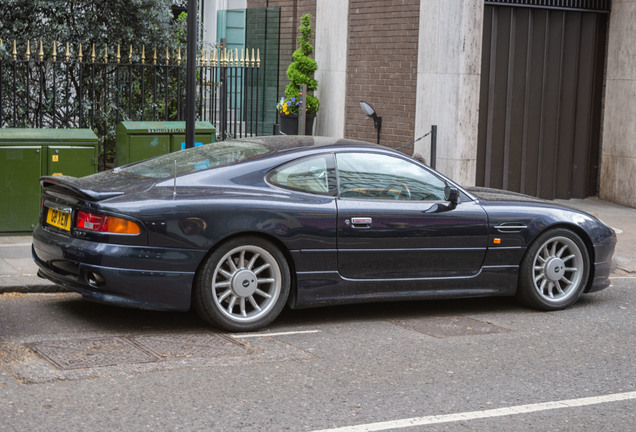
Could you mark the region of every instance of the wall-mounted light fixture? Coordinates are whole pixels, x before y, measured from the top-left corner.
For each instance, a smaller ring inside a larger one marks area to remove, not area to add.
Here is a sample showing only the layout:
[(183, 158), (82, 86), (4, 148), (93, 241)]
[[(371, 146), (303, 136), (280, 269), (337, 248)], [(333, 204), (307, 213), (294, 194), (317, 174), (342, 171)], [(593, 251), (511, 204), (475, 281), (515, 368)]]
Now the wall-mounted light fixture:
[(372, 118), (374, 122), (374, 126), (377, 131), (377, 144), (381, 143), (380, 142), (380, 133), (382, 122), (382, 117), (378, 116), (372, 106), (366, 102), (360, 101), (361, 108), (366, 115)]

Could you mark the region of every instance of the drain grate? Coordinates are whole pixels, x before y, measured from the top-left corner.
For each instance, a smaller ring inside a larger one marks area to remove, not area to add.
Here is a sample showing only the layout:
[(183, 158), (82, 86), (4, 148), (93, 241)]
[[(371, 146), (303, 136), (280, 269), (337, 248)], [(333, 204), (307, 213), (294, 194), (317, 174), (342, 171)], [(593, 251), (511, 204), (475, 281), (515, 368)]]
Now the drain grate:
[(489, 334), (504, 333), (509, 332), (510, 330), (482, 321), (477, 320), (472, 318), (456, 316), (450, 316), (448, 317), (431, 317), (419, 319), (399, 320), (392, 321), (396, 324), (411, 330), (417, 331), (433, 337), (440, 338), (464, 336)]
[(155, 362), (160, 359), (157, 355), (122, 337), (103, 337), (101, 338), (78, 339), (39, 342), (26, 345), (33, 351), (60, 369), (65, 370), (112, 366), (123, 364)]
[(153, 352), (162, 357), (181, 358), (188, 357), (203, 358), (232, 357), (252, 354), (256, 351), (252, 348), (224, 335), (214, 334), (190, 334), (188, 335), (151, 335), (133, 336), (131, 339)]
[(86, 369), (98, 367), (121, 366), (186, 358), (216, 358), (245, 356), (258, 352), (254, 348), (226, 336), (215, 334), (190, 334), (180, 335), (146, 335), (123, 337), (108, 337), (46, 341), (27, 344), (27, 347), (59, 369), (64, 370)]

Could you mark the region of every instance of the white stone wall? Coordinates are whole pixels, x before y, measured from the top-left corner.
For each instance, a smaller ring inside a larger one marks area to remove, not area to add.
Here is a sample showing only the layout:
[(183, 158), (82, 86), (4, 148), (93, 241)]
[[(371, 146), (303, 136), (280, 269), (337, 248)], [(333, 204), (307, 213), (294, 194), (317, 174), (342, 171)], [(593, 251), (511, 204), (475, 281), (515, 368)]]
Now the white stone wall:
[[(422, 0), (420, 10), (420, 26), (418, 63), (415, 139), (430, 131), (432, 125), (438, 125), (436, 169), (467, 187), (475, 184), (478, 128), (482, 37), (484, 5), (483, 0)], [(430, 140), (428, 137), (416, 143), (416, 150), (430, 163)]]
[(602, 139), (600, 187), (600, 197), (603, 199), (636, 208), (636, 0), (613, 0), (609, 30)]
[(321, 102), (321, 107), (316, 118), (315, 135), (331, 136), (340, 138), (344, 137), (346, 85), (349, 0), (318, 0), (316, 7), (316, 21), (315, 58), (319, 67), (315, 75), (319, 85), (315, 94)]

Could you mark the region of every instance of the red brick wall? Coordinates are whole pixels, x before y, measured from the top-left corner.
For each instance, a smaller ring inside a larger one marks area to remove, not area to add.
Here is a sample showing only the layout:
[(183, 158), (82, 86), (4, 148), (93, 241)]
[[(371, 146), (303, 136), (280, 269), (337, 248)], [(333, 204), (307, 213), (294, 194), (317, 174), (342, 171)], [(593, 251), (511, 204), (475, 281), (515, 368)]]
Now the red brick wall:
[[(419, 0), (350, 0), (348, 60), (347, 71), (347, 91), (345, 137), (376, 142), (377, 134), (373, 126), (373, 121), (362, 112), (359, 103), (362, 99), (372, 105), (378, 115), (382, 117), (381, 144), (396, 148), (406, 144), (413, 140), (413, 133), (415, 126), (415, 117), (419, 20)], [(411, 145), (403, 151), (408, 152), (412, 151)]]

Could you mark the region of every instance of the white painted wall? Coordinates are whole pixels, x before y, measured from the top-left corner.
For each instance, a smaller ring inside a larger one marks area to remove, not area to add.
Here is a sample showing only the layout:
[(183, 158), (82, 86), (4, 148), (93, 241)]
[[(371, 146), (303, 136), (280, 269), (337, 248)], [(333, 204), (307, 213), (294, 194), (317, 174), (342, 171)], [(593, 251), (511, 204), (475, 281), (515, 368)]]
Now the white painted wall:
[[(475, 184), (479, 109), (482, 35), (484, 7), (483, 0), (421, 0), (420, 11), (420, 31), (418, 45), (418, 62), (415, 139), (430, 131), (432, 125), (438, 125), (436, 169), (463, 185), (470, 186)], [(430, 163), (430, 140), (428, 137), (416, 143), (415, 149)]]
[(348, 26), (349, 16), (349, 0), (318, 0), (316, 8), (316, 20), (315, 57), (318, 67), (315, 77), (318, 82), (318, 88), (315, 94), (322, 103), (316, 119), (315, 134), (340, 138), (344, 137), (347, 59)]
[(603, 126), (602, 135), (600, 188), (599, 196), (603, 199), (636, 208), (636, 0), (613, 0), (610, 17)]

